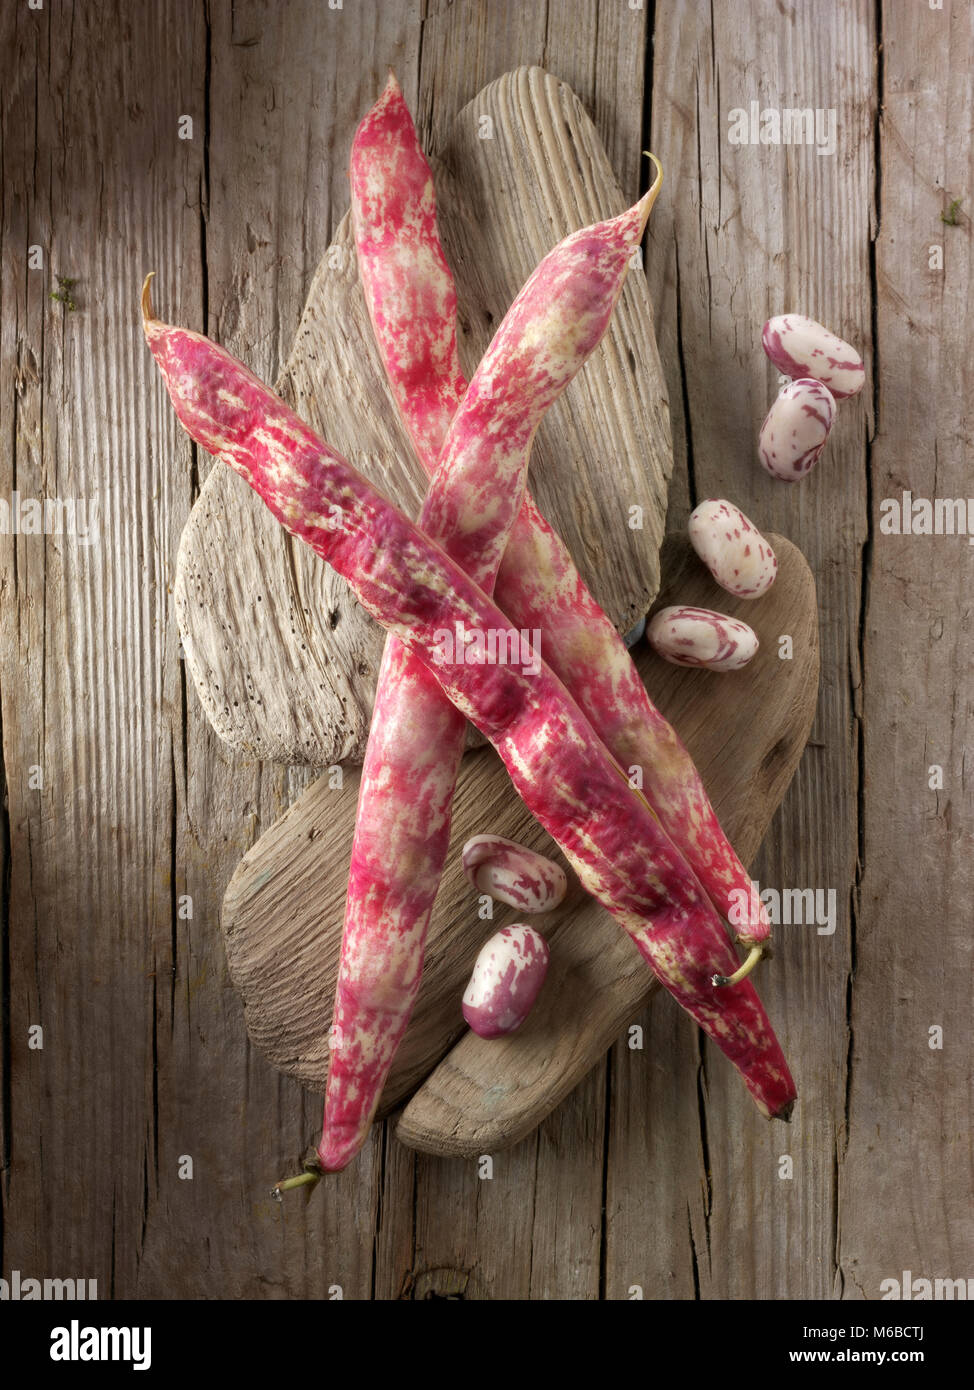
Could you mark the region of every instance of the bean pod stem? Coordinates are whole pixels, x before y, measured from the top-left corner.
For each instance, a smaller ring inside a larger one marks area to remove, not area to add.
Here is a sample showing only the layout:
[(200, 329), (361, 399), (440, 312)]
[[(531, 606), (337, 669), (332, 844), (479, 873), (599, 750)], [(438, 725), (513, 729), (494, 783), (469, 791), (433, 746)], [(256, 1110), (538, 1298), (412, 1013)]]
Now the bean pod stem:
[(304, 1186), (315, 1186), (321, 1179), (323, 1171), (320, 1167), (308, 1165), (302, 1173), (279, 1181), (271, 1191), (271, 1196), (276, 1200), (281, 1200), (283, 1193)]
[(751, 948), (746, 959), (732, 975), (726, 976), (716, 973), (712, 978), (712, 982), (715, 987), (722, 987), (736, 984), (746, 978), (761, 959), (766, 949), (759, 945)]

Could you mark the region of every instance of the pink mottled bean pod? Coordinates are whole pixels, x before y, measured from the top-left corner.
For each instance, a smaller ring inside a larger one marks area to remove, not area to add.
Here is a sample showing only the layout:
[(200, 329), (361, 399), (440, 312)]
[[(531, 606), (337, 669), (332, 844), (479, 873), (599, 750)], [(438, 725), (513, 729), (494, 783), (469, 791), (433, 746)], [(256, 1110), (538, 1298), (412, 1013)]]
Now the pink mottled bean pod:
[(759, 437), (759, 457), (762, 464), (771, 475), (783, 481), (798, 481), (814, 467), (827, 441), (835, 416), (835, 401), (829, 389), (819, 381), (808, 378), (793, 381), (782, 389), (772, 406), (762, 426)]
[[(627, 650), (635, 638), (631, 633), (625, 643), (585, 585), (565, 545), (526, 493), (501, 562), (496, 585), (498, 604), (518, 628), (543, 630), (546, 657), (623, 768), (637, 764), (644, 773), (644, 795), (724, 917), (752, 881), (720, 825), (701, 778), (678, 734), (654, 705)], [(457, 355), (455, 290), (437, 235), (431, 178), (401, 91), (392, 78), (366, 127), (359, 177), (352, 176), (360, 270), (389, 384), (423, 466), (432, 475), (466, 387)], [(771, 920), (758, 898), (754, 917), (738, 929), (738, 941), (749, 947), (769, 937)]]
[(549, 959), (549, 948), (544, 938), (530, 925), (516, 924), (501, 929), (490, 938), (479, 953), (462, 1001), (463, 1016), (472, 1030), (480, 1036), (489, 1039), (510, 1034), (522, 1025), (534, 1004), (546, 976)]
[(521, 911), (532, 914), (543, 913), (557, 906), (563, 899), (567, 890), (567, 879), (563, 870), (557, 863), (517, 843), (499, 836), (486, 834), (470, 838), (463, 847), (462, 862), (466, 877), (478, 891)]
[[(344, 1044), (330, 1060), (319, 1160), (329, 1171), (343, 1167), (363, 1143), (418, 991), (425, 938), (448, 848), (452, 798), (465, 738), (465, 722), (419, 657), (391, 637), (383, 656), (359, 795), (334, 1016)], [(441, 447), (419, 524), (489, 594), (521, 504), (534, 434), (542, 418), (597, 346), (606, 330), (658, 190), (654, 188), (622, 215), (572, 233), (542, 260), (508, 310), (466, 391), (444, 425), (443, 399), (437, 391), (424, 391), (411, 418), (417, 443), (426, 453), (435, 434)], [(356, 131), (350, 162), (353, 222), (365, 298), (382, 352), (416, 385), (431, 378), (433, 362), (448, 366), (447, 397), (464, 386), (455, 361), (455, 290), (437, 238), (433, 179), (397, 82), (391, 77), (381, 98)]]
[(735, 596), (751, 599), (760, 597), (770, 588), (777, 574), (777, 560), (772, 548), (750, 520), (733, 504), (723, 499), (707, 499), (696, 507), (690, 517), (688, 529), (691, 543), (717, 583)]
[(752, 659), (759, 647), (757, 636), (747, 624), (712, 610), (689, 606), (670, 606), (660, 610), (652, 617), (647, 634), (650, 644), (659, 655), (673, 664), (703, 668), (717, 672), (728, 672), (740, 669)]
[(861, 390), (865, 379), (864, 362), (856, 350), (816, 321), (804, 315), (787, 314), (771, 318), (765, 323), (762, 334), (762, 344), (766, 354), (779, 371), (791, 379), (812, 378), (826, 385), (836, 401), (851, 397)]
[[(658, 978), (737, 1068), (762, 1114), (788, 1117), (796, 1090), (784, 1057), (750, 979), (741, 977), (738, 958), (715, 909), (642, 795), (633, 786), (551, 668), (438, 663), (439, 633), (461, 621), (466, 629), (503, 630), (510, 619), (449, 555), (311, 430), (279, 397), (230, 354), (198, 333), (164, 324), (154, 316), (147, 281), (143, 291), (143, 329), (180, 421), (195, 441), (230, 466), (256, 491), (279, 522), (348, 580), (361, 605), (425, 664), (449, 700), (491, 740), (527, 808), (556, 842), (588, 891), (617, 919)], [(374, 1014), (391, 1005), (397, 1012), (404, 990), (412, 996), (422, 959), (409, 953), (389, 976), (378, 962)], [(363, 1062), (385, 1030), (359, 1033)], [(344, 1036), (336, 1055), (347, 1058), (351, 1050)], [(714, 986), (714, 976), (733, 980), (734, 984)]]

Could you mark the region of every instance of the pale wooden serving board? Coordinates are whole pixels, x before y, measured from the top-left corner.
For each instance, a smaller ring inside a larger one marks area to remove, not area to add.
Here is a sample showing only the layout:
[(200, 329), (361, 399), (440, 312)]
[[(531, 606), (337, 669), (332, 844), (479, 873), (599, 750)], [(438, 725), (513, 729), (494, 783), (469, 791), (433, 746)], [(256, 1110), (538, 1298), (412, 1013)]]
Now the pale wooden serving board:
[[(752, 623), (763, 644), (745, 671), (723, 676), (668, 665), (640, 643), (634, 655), (652, 696), (688, 743), (724, 824), (745, 862), (752, 858), (796, 768), (810, 729), (817, 697), (818, 640), (814, 582), (804, 558), (786, 539), (771, 535), (779, 560), (779, 577), (769, 594), (757, 602), (738, 601), (717, 588), (682, 536), (668, 538), (662, 554), (664, 584), (659, 603), (676, 601), (718, 608)], [(487, 1043), (468, 1033), (419, 1090), (401, 1118), (397, 1134), (409, 1145), (442, 1154), (469, 1155), (515, 1142), (541, 1120), (595, 1064), (649, 994), (652, 980), (638, 953), (607, 913), (575, 885), (549, 921), (536, 919), (553, 943), (549, 976), (531, 1018), (513, 1038)], [(224, 899), (223, 926), (231, 977), (242, 994), (250, 1037), (274, 1065), (320, 1092), (326, 1082), (330, 1017), (337, 973), (346, 883), (358, 788), (358, 771), (346, 768), (343, 787), (331, 790), (327, 773), (244, 856)], [(459, 868), (459, 849), (469, 836), (486, 831), (506, 835), (561, 859), (558, 850), (522, 807), (494, 750), (484, 748), (464, 758), (456, 796), (450, 856), (431, 924), (421, 996), (383, 1097), (382, 1114), (413, 1093), (464, 1029), (459, 1003), (479, 946), (499, 926), (517, 916), (499, 906), (492, 921), (478, 920), (478, 902)], [(786, 632), (794, 638), (793, 660), (779, 660), (777, 637)]]
[[(356, 603), (344, 582), (276, 523), (249, 488), (225, 466), (211, 469), (180, 541), (174, 603), (186, 660), (204, 709), (221, 739), (264, 759), (322, 767), (362, 759), (384, 635)], [(491, 82), (438, 136), (444, 159), (435, 163), (440, 232), (458, 286), (461, 358), (469, 376), (507, 308), (539, 260), (570, 231), (621, 212), (627, 206), (594, 127), (572, 90), (540, 69), (524, 67)], [(623, 633), (644, 616), (658, 588), (658, 560), (672, 459), (666, 389), (658, 354), (645, 275), (638, 267), (629, 274), (605, 340), (538, 430), (532, 456), (530, 486), (597, 598)], [(399, 422), (373, 340), (347, 214), (318, 270), (278, 389), (310, 424), (378, 487), (415, 517), (425, 491), (426, 477)], [(642, 508), (642, 529), (630, 526), (630, 507)]]

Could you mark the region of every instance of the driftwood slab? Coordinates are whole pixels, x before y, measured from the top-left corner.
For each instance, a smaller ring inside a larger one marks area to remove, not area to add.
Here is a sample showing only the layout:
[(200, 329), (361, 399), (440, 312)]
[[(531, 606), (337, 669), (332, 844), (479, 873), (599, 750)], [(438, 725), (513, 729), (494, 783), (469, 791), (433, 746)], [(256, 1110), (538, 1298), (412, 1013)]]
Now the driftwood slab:
[[(745, 671), (724, 677), (667, 665), (640, 642), (635, 658), (652, 694), (686, 740), (711, 790), (718, 812), (745, 860), (752, 858), (799, 761), (816, 707), (818, 646), (814, 582), (802, 555), (787, 540), (773, 535), (780, 573), (770, 594), (758, 602), (737, 601), (717, 588), (682, 537), (669, 537), (662, 553), (664, 585), (660, 598), (717, 607), (749, 620), (763, 642), (757, 657)], [(412, 1146), (444, 1154), (471, 1154), (515, 1141), (541, 1120), (593, 1066), (645, 1000), (651, 983), (641, 958), (608, 915), (574, 883), (570, 895), (551, 917), (552, 965), (541, 997), (525, 1027), (511, 1039), (486, 1043), (468, 1033), (412, 1100), (399, 1124), (399, 1137)], [(328, 1038), (358, 785), (358, 769), (345, 769), (338, 788), (325, 773), (251, 849), (234, 874), (224, 900), (223, 924), (231, 977), (242, 995), (250, 1038), (274, 1065), (319, 1091), (327, 1075)], [(459, 867), (459, 849), (470, 835), (488, 831), (509, 836), (559, 858), (558, 849), (522, 807), (494, 750), (485, 747), (464, 759), (457, 791), (450, 856), (431, 925), (421, 993), (411, 1025), (394, 1065), (383, 1099), (382, 1114), (410, 1096), (464, 1029), (459, 1000), (477, 952), (486, 937), (517, 914), (496, 904), (492, 922), (478, 919), (478, 903)], [(793, 659), (778, 659), (778, 637), (792, 636)]]
[[(343, 580), (282, 530), (242, 481), (223, 467), (211, 469), (181, 539), (175, 586), (176, 612), (188, 667), (210, 722), (226, 742), (268, 760), (322, 766), (362, 757), (384, 634), (356, 604)], [(571, 230), (622, 211), (626, 203), (594, 126), (571, 89), (538, 68), (524, 67), (495, 80), (460, 112), (435, 168), (441, 235), (458, 284), (461, 357), (469, 376), (518, 289), (544, 254)], [(542, 510), (564, 539), (595, 595), (623, 632), (644, 616), (658, 588), (658, 560), (672, 459), (667, 399), (644, 272), (631, 270), (604, 342), (539, 429), (532, 456), (531, 485)], [(347, 214), (315, 275), (289, 360), (277, 384), (285, 399), (366, 476), (415, 517), (425, 491), (425, 476), (397, 416), (375, 348)]]
[[(744, 863), (750, 863), (799, 762), (816, 710), (818, 682), (818, 638), (814, 580), (799, 550), (775, 535), (780, 574), (766, 599), (737, 602), (714, 584), (684, 539), (670, 536), (663, 551), (664, 581), (658, 606), (679, 602), (727, 611), (753, 625), (763, 645), (746, 670), (724, 677), (672, 666), (644, 647), (639, 666), (653, 698), (681, 734), (703, 775), (719, 817)], [(584, 896), (573, 911), (554, 913), (558, 920), (548, 937), (552, 950), (548, 975), (535, 1007), (516, 1035), (488, 1041), (468, 1030), (410, 1101), (397, 1126), (397, 1137), (408, 1146), (441, 1155), (473, 1157), (510, 1146), (534, 1129), (589, 1071), (638, 1016), (650, 994), (659, 989), (633, 944), (597, 904)], [(779, 658), (777, 638), (788, 634), (793, 641), (791, 660)]]

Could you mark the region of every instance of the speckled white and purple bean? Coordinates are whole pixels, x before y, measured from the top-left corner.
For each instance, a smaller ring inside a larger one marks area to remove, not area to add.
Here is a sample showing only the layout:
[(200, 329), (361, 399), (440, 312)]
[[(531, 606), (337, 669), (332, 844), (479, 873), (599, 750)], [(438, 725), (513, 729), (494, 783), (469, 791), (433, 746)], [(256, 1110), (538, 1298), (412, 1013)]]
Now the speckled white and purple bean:
[(777, 560), (772, 548), (755, 526), (734, 504), (722, 499), (707, 499), (698, 505), (690, 516), (688, 531), (694, 549), (719, 585), (736, 596), (751, 599), (760, 597), (770, 588), (777, 574)]
[(549, 948), (543, 937), (530, 925), (516, 924), (502, 929), (490, 938), (479, 954), (462, 1001), (463, 1016), (473, 1031), (483, 1038), (494, 1038), (511, 1033), (522, 1024), (533, 1006), (544, 980), (548, 968)]
[(767, 355), (780, 372), (793, 379), (812, 378), (827, 386), (836, 400), (846, 399), (860, 391), (865, 379), (863, 359), (855, 349), (816, 321), (804, 315), (787, 314), (771, 318), (765, 323), (762, 335), (762, 344)]
[(670, 606), (660, 610), (652, 617), (647, 632), (648, 642), (660, 656), (674, 664), (703, 668), (718, 672), (728, 672), (740, 669), (752, 659), (758, 649), (758, 637), (747, 624), (715, 611), (691, 606)]
[(835, 416), (835, 401), (829, 389), (818, 380), (804, 378), (792, 382), (783, 388), (774, 402), (762, 426), (759, 437), (759, 457), (763, 466), (772, 476), (785, 481), (799, 481), (814, 467), (827, 441)]
[(567, 879), (561, 865), (515, 842), (496, 835), (485, 834), (471, 838), (463, 847), (462, 864), (467, 878), (478, 891), (521, 911), (532, 914), (545, 912), (557, 906), (563, 899), (567, 890)]

